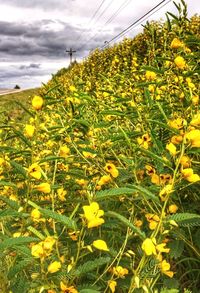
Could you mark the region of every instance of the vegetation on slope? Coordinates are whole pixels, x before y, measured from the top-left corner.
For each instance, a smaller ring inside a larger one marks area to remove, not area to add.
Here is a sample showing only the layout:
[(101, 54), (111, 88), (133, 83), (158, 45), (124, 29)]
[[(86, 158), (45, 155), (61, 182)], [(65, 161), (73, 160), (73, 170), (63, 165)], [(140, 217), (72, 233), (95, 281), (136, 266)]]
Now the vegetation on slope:
[(31, 89), (20, 91), (20, 92), (3, 95), (0, 95), (0, 119), (24, 119), (25, 112), (24, 109), (19, 105), (21, 104), (26, 107), (30, 107), (31, 101), (32, 96), (38, 94), (39, 92), (39, 88), (33, 88), (35, 89)]
[(120, 44), (102, 51), (95, 51), (82, 63), (76, 64), (69, 70), (60, 72), (45, 86), (41, 90), (41, 96), (34, 96), (31, 107), (26, 112), (30, 117), (26, 124), (12, 120), (7, 124), (1, 124), (0, 189), (1, 210), (0, 259), (2, 269), (0, 277), (3, 292), (10, 290), (14, 293), (59, 292), (86, 293), (111, 292), (199, 292), (200, 233), (199, 198), (199, 158), (200, 136), (199, 90), (199, 29), (200, 19), (197, 15), (189, 21), (186, 17), (186, 6), (182, 0), (182, 5), (178, 5), (179, 16), (174, 16), (164, 24), (158, 23), (147, 24), (143, 33), (132, 40), (126, 39)]

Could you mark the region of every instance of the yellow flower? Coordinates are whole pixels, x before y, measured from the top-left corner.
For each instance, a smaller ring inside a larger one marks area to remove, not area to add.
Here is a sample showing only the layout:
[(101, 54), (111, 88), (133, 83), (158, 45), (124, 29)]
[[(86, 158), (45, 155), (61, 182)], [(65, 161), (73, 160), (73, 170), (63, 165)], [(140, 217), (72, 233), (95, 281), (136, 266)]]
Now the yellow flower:
[(51, 192), (51, 187), (49, 183), (42, 183), (38, 185), (33, 187), (35, 188), (35, 189), (41, 192), (46, 193), (46, 194)]
[(175, 156), (176, 154), (176, 146), (172, 143), (171, 142), (166, 145), (166, 149), (169, 151), (172, 156)]
[(191, 165), (191, 160), (188, 156), (184, 155), (183, 155), (180, 160), (180, 163), (183, 168), (189, 168)]
[(199, 126), (200, 124), (200, 113), (199, 113), (195, 115), (190, 123), (190, 125), (195, 126)]
[(180, 117), (172, 120), (170, 120), (168, 121), (168, 125), (173, 128), (178, 129), (184, 128), (183, 127), (186, 123), (185, 119), (184, 119)]
[(142, 249), (145, 253), (145, 254), (149, 256), (153, 254), (156, 255), (156, 251), (155, 240), (150, 238), (146, 238), (143, 242), (142, 245)]
[(77, 179), (75, 180), (77, 184), (83, 187), (86, 187), (88, 183), (88, 181), (84, 179)]
[(104, 215), (104, 211), (99, 209), (99, 207), (98, 203), (94, 202), (93, 201), (90, 205), (84, 206), (83, 205), (84, 215), (87, 221), (87, 227), (90, 228), (96, 227), (103, 224), (105, 222), (104, 219), (100, 218)]
[(24, 135), (29, 138), (32, 138), (34, 134), (35, 130), (35, 127), (33, 125), (27, 124), (25, 126)]
[(37, 209), (33, 209), (31, 213), (31, 217), (33, 220), (37, 220), (40, 219), (41, 214), (39, 210)]
[(199, 96), (193, 96), (192, 99), (192, 104), (194, 105), (198, 105), (199, 101)]
[(114, 164), (110, 163), (107, 163), (105, 167), (105, 170), (112, 175), (112, 177), (116, 178), (117, 177), (119, 176), (119, 172)]
[(198, 174), (194, 174), (193, 171), (193, 169), (191, 168), (188, 168), (181, 170), (181, 172), (183, 176), (184, 179), (192, 183), (196, 182), (200, 180), (200, 178)]
[(164, 186), (162, 190), (160, 191), (159, 195), (162, 201), (165, 201), (167, 196), (168, 195), (174, 191), (173, 188), (174, 187), (170, 184), (166, 184), (168, 185)]
[(184, 46), (183, 42), (181, 42), (178, 38), (174, 38), (171, 43), (170, 47), (173, 49), (183, 48), (182, 47)]
[(109, 251), (109, 250), (105, 241), (101, 240), (95, 240), (95, 242), (94, 240), (92, 244), (96, 249), (105, 251)]
[(43, 242), (44, 249), (49, 252), (53, 249), (53, 247), (56, 242), (55, 238), (51, 236), (48, 236), (48, 238), (47, 236)]
[(45, 252), (43, 246), (42, 247), (42, 242), (41, 242), (37, 244), (36, 244), (31, 247), (31, 253), (34, 257), (39, 258), (43, 258), (45, 256)]
[(186, 67), (186, 63), (183, 57), (179, 56), (177, 56), (174, 60), (175, 65), (180, 69), (184, 69)]
[(65, 201), (66, 200), (65, 196), (67, 195), (67, 191), (62, 188), (59, 188), (57, 191), (58, 198), (62, 201)]
[(60, 270), (61, 266), (61, 262), (55, 261), (51, 263), (48, 267), (48, 272), (50, 273), (54, 273)]
[(65, 283), (61, 281), (60, 284), (60, 286), (61, 292), (66, 293), (78, 293), (78, 291), (73, 287), (75, 286), (72, 286), (68, 287), (68, 286), (64, 284)]
[(155, 168), (154, 168), (150, 165), (145, 165), (145, 167), (147, 175), (151, 176), (156, 173)]
[(170, 272), (170, 264), (165, 260), (164, 260), (160, 263), (161, 271), (161, 272), (170, 277), (171, 278), (172, 278), (174, 274), (171, 270)]
[(108, 285), (112, 293), (116, 292), (115, 291), (115, 287), (117, 286), (117, 282), (113, 280), (109, 280), (108, 283)]
[(34, 96), (34, 98), (32, 100), (32, 105), (35, 110), (40, 110), (42, 108), (44, 101), (42, 97), (38, 96)]
[(181, 135), (174, 135), (173, 137), (172, 135), (171, 142), (171, 143), (176, 144), (180, 144), (183, 140), (183, 136)]
[(146, 74), (145, 75), (147, 80), (151, 80), (150, 81), (155, 79), (156, 77), (156, 73), (152, 71), (146, 71)]
[(77, 91), (76, 87), (72, 85), (70, 86), (69, 87), (70, 91), (73, 92)]
[(192, 130), (185, 135), (187, 136), (185, 136), (187, 140), (188, 140), (192, 147), (200, 147), (200, 131), (199, 129), (195, 129), (193, 130)]
[(124, 278), (124, 276), (128, 274), (128, 270), (127, 269), (122, 267), (123, 266), (117, 266), (113, 268), (113, 274), (117, 276), (117, 277)]
[(102, 176), (98, 182), (98, 185), (101, 186), (106, 184), (110, 182), (111, 180), (111, 179), (110, 175), (106, 175)]
[(61, 148), (60, 146), (59, 156), (65, 158), (67, 158), (70, 153), (70, 149), (66, 146), (62, 146)]
[(157, 245), (156, 246), (156, 250), (161, 253), (166, 252), (164, 253), (169, 253), (170, 249), (165, 247), (166, 245), (166, 243), (162, 243)]
[(153, 214), (146, 214), (145, 216), (147, 220), (149, 223), (149, 228), (152, 230), (154, 230), (157, 226), (160, 220), (158, 216), (159, 215)]
[(36, 163), (32, 164), (28, 169), (28, 174), (34, 178), (36, 179), (40, 179), (42, 174), (41, 171), (41, 170), (40, 166)]
[(151, 137), (147, 134), (149, 133), (145, 134), (141, 137), (143, 138), (137, 138), (137, 140), (138, 144), (144, 148), (144, 149), (148, 149), (149, 146), (151, 142)]
[(89, 152), (85, 151), (82, 152), (84, 157), (87, 158), (91, 158), (91, 159), (96, 157), (96, 154), (94, 153)]
[(168, 209), (170, 213), (176, 213), (178, 209), (178, 206), (174, 204), (171, 204)]

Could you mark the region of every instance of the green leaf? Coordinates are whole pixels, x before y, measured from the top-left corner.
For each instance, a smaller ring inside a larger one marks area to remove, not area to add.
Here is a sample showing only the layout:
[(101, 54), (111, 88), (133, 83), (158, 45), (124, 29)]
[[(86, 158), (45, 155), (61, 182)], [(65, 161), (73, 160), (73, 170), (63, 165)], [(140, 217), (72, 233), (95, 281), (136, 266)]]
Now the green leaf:
[(166, 13), (172, 17), (172, 18), (178, 22), (179, 20), (179, 18), (173, 14), (169, 12)]
[(105, 115), (110, 115), (121, 116), (125, 116), (125, 114), (126, 113), (115, 110), (105, 110), (100, 112), (102, 113), (100, 114)]
[(127, 195), (129, 194), (134, 195), (132, 194), (136, 191), (130, 188), (113, 188), (111, 189), (104, 190), (102, 191), (96, 192), (96, 199), (99, 200), (103, 200), (105, 199), (114, 197), (127, 194)]
[(159, 162), (160, 162), (164, 165), (162, 166), (168, 166), (169, 168), (173, 166), (172, 165), (171, 162), (167, 161), (166, 162), (163, 158), (162, 160), (162, 157), (157, 155), (149, 150), (142, 148), (140, 148), (140, 150), (141, 152), (147, 154), (152, 160), (152, 158)]
[(16, 188), (17, 190), (17, 186), (13, 183), (1, 180), (0, 181), (0, 186), (9, 186), (13, 188)]
[(13, 131), (17, 136), (18, 137), (29, 147), (31, 147), (31, 143), (30, 142), (24, 135), (21, 131), (14, 129), (13, 130)]
[(8, 198), (4, 196), (0, 196), (0, 200), (1, 200), (7, 204), (7, 205), (16, 210), (18, 210), (20, 207), (20, 205), (15, 201)]
[(30, 214), (27, 214), (15, 211), (16, 210), (9, 209), (5, 209), (2, 211), (0, 211), (0, 218), (5, 217), (14, 217), (16, 218), (21, 217), (23, 218), (28, 216)]
[(165, 71), (166, 70), (162, 70), (151, 66), (141, 66), (141, 69), (148, 71), (151, 71), (159, 74), (163, 74)]
[(11, 267), (8, 273), (8, 278), (11, 279), (15, 277), (18, 273), (25, 269), (28, 265), (32, 264), (33, 260), (33, 258), (27, 258), (29, 259), (25, 259), (13, 265), (15, 266)]
[(102, 191), (97, 192), (96, 195), (96, 200), (102, 200), (122, 195), (130, 195), (128, 194), (134, 195), (134, 193), (138, 192), (145, 196), (145, 199), (151, 199), (154, 201), (159, 202), (159, 199), (152, 193), (148, 190), (140, 186), (134, 185), (130, 185), (130, 188), (125, 188), (127, 187), (121, 188), (115, 188)]
[(99, 267), (104, 265), (110, 262), (111, 258), (109, 257), (101, 257), (99, 258), (95, 258), (94, 260), (85, 262), (84, 264), (79, 266), (76, 270), (72, 272), (73, 276), (79, 277), (85, 275), (89, 272), (93, 271), (99, 268)]
[(26, 108), (23, 104), (18, 101), (16, 101), (14, 102), (18, 105), (26, 112), (32, 117), (34, 118), (36, 116)]
[(79, 291), (81, 293), (100, 293), (102, 292), (95, 290), (86, 288)]
[(44, 158), (39, 161), (39, 163), (42, 163), (50, 161), (62, 160), (66, 160), (62, 157), (56, 156), (48, 156)]
[(74, 230), (76, 230), (77, 229), (76, 222), (68, 217), (65, 216), (57, 213), (54, 211), (49, 210), (47, 209), (43, 209), (39, 207), (38, 207), (40, 212), (46, 217), (49, 218), (51, 218), (58, 222), (63, 224), (68, 228)]
[(28, 237), (18, 237), (14, 238), (9, 238), (5, 240), (0, 243), (0, 250), (4, 250), (8, 248), (10, 248), (16, 245), (17, 245), (27, 244), (33, 242), (38, 242), (39, 240), (38, 238)]
[(170, 220), (174, 220), (179, 226), (188, 227), (196, 226), (200, 226), (200, 215), (191, 213), (176, 213), (176, 214), (168, 216), (166, 219), (169, 223)]
[(182, 255), (184, 248), (184, 242), (181, 240), (174, 240), (171, 242), (169, 242), (168, 246), (170, 249), (170, 256), (176, 259), (180, 257)]
[(117, 218), (118, 220), (126, 226), (130, 228), (132, 231), (140, 236), (143, 241), (146, 237), (145, 233), (140, 230), (140, 229), (135, 226), (127, 219), (123, 216), (117, 213), (112, 211), (109, 211), (105, 214), (111, 217)]
[(14, 161), (10, 161), (11, 166), (13, 167), (15, 172), (21, 174), (25, 179), (27, 176), (26, 170), (23, 168), (24, 167)]

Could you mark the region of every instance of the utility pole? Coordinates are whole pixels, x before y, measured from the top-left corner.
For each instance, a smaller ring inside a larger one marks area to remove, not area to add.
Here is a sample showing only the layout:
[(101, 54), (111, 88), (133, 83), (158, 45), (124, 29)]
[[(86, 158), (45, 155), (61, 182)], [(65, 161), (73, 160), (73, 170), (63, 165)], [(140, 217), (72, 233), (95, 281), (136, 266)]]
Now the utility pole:
[(70, 59), (70, 65), (72, 63), (72, 59), (73, 53), (77, 52), (74, 50), (73, 51), (71, 47), (70, 50), (66, 50), (67, 53), (69, 53)]

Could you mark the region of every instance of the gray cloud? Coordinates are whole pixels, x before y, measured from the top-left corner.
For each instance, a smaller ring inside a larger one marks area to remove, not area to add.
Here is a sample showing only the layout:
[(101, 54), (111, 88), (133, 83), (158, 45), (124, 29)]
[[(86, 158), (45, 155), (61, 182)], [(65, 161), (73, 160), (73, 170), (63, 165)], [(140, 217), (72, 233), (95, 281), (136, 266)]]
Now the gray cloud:
[[(109, 31), (106, 31), (97, 36), (92, 40), (89, 35), (85, 31), (86, 38), (79, 38), (80, 36), (79, 29), (67, 23), (57, 21), (47, 20), (40, 20), (42, 21), (31, 23), (32, 24), (24, 23), (9, 23), (4, 21), (0, 21), (0, 34), (1, 38), (0, 47), (0, 59), (11, 57), (11, 59), (15, 56), (21, 58), (21, 56), (28, 57), (34, 57), (38, 56), (45, 59), (52, 58), (59, 59), (66, 58), (66, 49), (72, 47), (79, 50), (76, 55), (77, 57), (81, 56), (83, 52), (88, 51), (92, 49), (97, 46), (102, 45), (106, 38), (110, 37)], [(48, 28), (48, 24), (53, 24), (57, 23), (61, 25), (60, 31), (54, 31), (51, 26), (51, 29)], [(87, 39), (91, 39), (88, 43)]]
[(61, 0), (50, 0), (46, 1), (36, 0), (15, 0), (6, 0), (6, 4), (18, 7), (28, 8), (37, 7), (50, 10), (55, 9), (66, 8), (70, 6), (75, 0), (69, 0), (65, 1)]
[(28, 65), (23, 65), (19, 66), (20, 71), (21, 70), (25, 70), (24, 69), (26, 70), (31, 69), (39, 69), (41, 65), (41, 64), (32, 63)]

